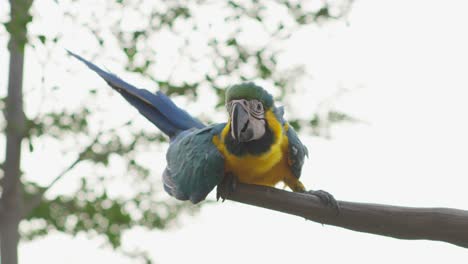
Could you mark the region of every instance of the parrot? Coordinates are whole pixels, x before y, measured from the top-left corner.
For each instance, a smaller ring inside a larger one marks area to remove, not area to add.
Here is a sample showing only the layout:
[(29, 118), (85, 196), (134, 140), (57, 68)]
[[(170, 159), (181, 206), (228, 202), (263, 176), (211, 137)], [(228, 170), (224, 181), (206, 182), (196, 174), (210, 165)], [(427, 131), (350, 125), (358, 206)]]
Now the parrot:
[(225, 89), (225, 104), (229, 119), (224, 123), (206, 125), (175, 104), (170, 98), (160, 91), (154, 93), (131, 85), (112, 73), (106, 71), (80, 56), (67, 50), (68, 54), (82, 62), (90, 69), (96, 73), (111, 87), (168, 137), (170, 142), (166, 156), (167, 165), (163, 172), (162, 179), (165, 191), (171, 196), (184, 201), (188, 200), (195, 204), (205, 200), (208, 194), (216, 187), (222, 184), (233, 190), (236, 182), (274, 187), (278, 183), (282, 182), (293, 191), (315, 195), (326, 205), (337, 208), (337, 203), (332, 195), (322, 190), (314, 191), (307, 191), (300, 179), (302, 169), (305, 159), (308, 155), (308, 149), (301, 141), (295, 131), (284, 118), (284, 107), (277, 107), (271, 94), (261, 87), (252, 82), (236, 84)]

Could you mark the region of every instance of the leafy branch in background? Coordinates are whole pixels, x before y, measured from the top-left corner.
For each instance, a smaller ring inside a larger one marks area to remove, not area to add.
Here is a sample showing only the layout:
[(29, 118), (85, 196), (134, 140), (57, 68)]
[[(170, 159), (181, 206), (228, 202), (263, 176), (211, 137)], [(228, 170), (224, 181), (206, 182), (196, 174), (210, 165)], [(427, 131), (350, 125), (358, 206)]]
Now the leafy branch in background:
[[(43, 171), (25, 173), (19, 171), (14, 176), (21, 184), (22, 197), (15, 206), (22, 209), (20, 218), (14, 220), (26, 222), (20, 229), (21, 239), (29, 240), (46, 235), (53, 230), (74, 235), (80, 233), (104, 236), (112, 247), (122, 253), (150, 263), (150, 256), (144, 251), (128, 251), (122, 248), (122, 233), (139, 225), (151, 229), (164, 229), (175, 224), (179, 214), (198, 212), (200, 207), (163, 198), (159, 177), (149, 177), (154, 168), (142, 161), (140, 153), (155, 149), (147, 149), (164, 143), (166, 139), (157, 131), (148, 131), (134, 124), (133, 120), (122, 120), (124, 125), (110, 129), (96, 124), (106, 122), (99, 109), (100, 89), (84, 86), (89, 89), (86, 106), (68, 107), (55, 98), (66, 88), (58, 82), (55, 74), (47, 74), (50, 70), (63, 68), (63, 48), (75, 38), (74, 34), (63, 31), (50, 32), (43, 28), (27, 34), (26, 26), (37, 22), (32, 18), (44, 19), (42, 6), (30, 0), (12, 0), (11, 20), (5, 24), (5, 28), (18, 47), (21, 57), (25, 48), (34, 55), (42, 71), (38, 80), (31, 79), (32, 87), (26, 87), (24, 98), (27, 106), (40, 104), (37, 109), (25, 108), (24, 138), (28, 143), (28, 154), (38, 158), (45, 147), (48, 152), (63, 153), (63, 159), (55, 164), (67, 164), (48, 184), (38, 184), (36, 180), (41, 178)], [(155, 88), (175, 97), (182, 96), (194, 102), (199, 101), (201, 88), (210, 90), (218, 97), (217, 108), (224, 103), (224, 88), (240, 80), (263, 79), (276, 89), (280, 99), (292, 90), (295, 82), (304, 72), (296, 66), (286, 69), (278, 68), (284, 44), (295, 32), (307, 26), (342, 18), (349, 10), (352, 0), (322, 1), (312, 5), (290, 0), (270, 1), (263, 0), (239, 1), (163, 1), (135, 0), (105, 1), (99, 3), (99, 7), (84, 12), (77, 1), (61, 0), (49, 3), (60, 16), (59, 21), (81, 30), (83, 43), (95, 43), (94, 47), (76, 51), (89, 57), (100, 56), (108, 50), (115, 50), (112, 58), (124, 58), (125, 70), (137, 73), (154, 82)], [(314, 115), (308, 120), (296, 120), (296, 126), (317, 127), (325, 122), (354, 121), (352, 117), (340, 112), (329, 111), (327, 115)], [(178, 49), (172, 65), (160, 64), (166, 52), (162, 48), (164, 40)], [(64, 179), (77, 182), (75, 190), (68, 193), (53, 191), (56, 184)], [(125, 195), (114, 193), (111, 186), (114, 181), (130, 181)], [(265, 37), (253, 46), (252, 37), (244, 34), (249, 27), (256, 27)], [(109, 170), (114, 159), (126, 166), (122, 174), (112, 172), (101, 173), (99, 169)], [(220, 21), (200, 11), (204, 8), (220, 14)], [(128, 14), (136, 14), (138, 23), (126, 23)], [(81, 175), (77, 167), (88, 168), (91, 174)], [(1, 127), (5, 129), (12, 125), (10, 120), (4, 119)], [(2, 198), (9, 191), (2, 180)], [(209, 116), (201, 116), (202, 121), (211, 122)], [(0, 220), (4, 217), (0, 202)], [(3, 99), (0, 105), (5, 111), (5, 104)], [(281, 16), (272, 16), (278, 11)], [(186, 76), (187, 68), (192, 73)], [(25, 72), (25, 77), (33, 76)]]
[[(26, 206), (25, 216), (27, 220), (41, 220), (42, 224), (23, 232), (23, 238), (31, 239), (41, 235), (45, 235), (52, 230), (75, 234), (83, 231), (88, 232), (92, 231), (105, 236), (115, 249), (120, 246), (122, 232), (134, 226), (163, 229), (172, 223), (181, 212), (193, 213), (199, 210), (199, 206), (190, 206), (170, 199), (164, 200), (157, 196), (158, 191), (151, 183), (146, 190), (139, 189), (133, 196), (123, 199), (110, 197), (105, 189), (100, 193), (88, 183), (87, 177), (82, 177), (80, 185), (76, 192), (70, 195), (62, 195), (50, 200), (45, 198), (44, 194), (69, 172), (82, 162), (88, 162), (98, 165), (108, 166), (110, 157), (115, 155), (124, 157), (127, 167), (125, 173), (133, 176), (136, 181), (152, 182), (148, 179), (150, 170), (135, 160), (137, 150), (142, 146), (166, 140), (160, 134), (148, 134), (144, 132), (139, 132), (132, 134), (132, 141), (125, 144), (117, 134), (118, 130), (129, 126), (131, 123), (127, 122), (124, 126), (108, 130), (100, 131), (91, 142), (78, 154), (76, 159), (66, 168), (46, 187), (40, 187), (30, 182), (25, 182)], [(74, 120), (76, 124), (81, 124), (81, 130), (86, 131), (86, 116), (89, 111), (83, 110), (82, 115), (76, 114), (58, 116), (54, 114), (46, 114), (56, 122), (47, 122), (34, 127), (39, 128), (30, 134), (36, 137), (41, 136), (40, 131), (58, 131), (62, 129), (69, 131), (74, 131), (68, 128), (70, 122), (65, 120)], [(50, 136), (63, 138), (64, 134), (47, 133)], [(105, 186), (107, 182), (105, 178), (101, 178), (97, 183)]]

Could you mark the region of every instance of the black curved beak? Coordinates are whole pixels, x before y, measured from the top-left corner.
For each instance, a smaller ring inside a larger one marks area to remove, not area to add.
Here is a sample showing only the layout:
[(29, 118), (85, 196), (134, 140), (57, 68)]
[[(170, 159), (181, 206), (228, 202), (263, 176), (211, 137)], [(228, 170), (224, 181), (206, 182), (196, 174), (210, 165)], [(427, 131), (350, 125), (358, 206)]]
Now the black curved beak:
[(233, 108), (231, 114), (231, 134), (234, 139), (238, 142), (244, 142), (248, 141), (253, 137), (253, 133), (249, 127), (249, 119), (250, 115), (246, 109), (245, 110), (241, 103), (234, 103)]

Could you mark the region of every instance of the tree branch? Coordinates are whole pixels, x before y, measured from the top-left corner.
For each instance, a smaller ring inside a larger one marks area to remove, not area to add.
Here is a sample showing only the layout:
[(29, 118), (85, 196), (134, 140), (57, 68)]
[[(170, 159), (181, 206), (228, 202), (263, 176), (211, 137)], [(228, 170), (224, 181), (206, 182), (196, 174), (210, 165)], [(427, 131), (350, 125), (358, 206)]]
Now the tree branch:
[(3, 217), (4, 219), (4, 215), (5, 211), (4, 213), (4, 208), (2, 203), (0, 203), (0, 222), (1, 224)]
[(306, 194), (290, 192), (269, 187), (238, 183), (234, 191), (228, 194), (220, 193), (226, 199), (303, 217), (309, 220), (329, 225), (337, 226), (356, 231), (369, 233), (397, 238), (414, 240), (419, 239), (442, 241), (463, 247), (468, 248), (468, 211), (446, 208), (418, 208), (339, 201), (340, 212), (337, 216), (335, 210), (326, 206), (315, 196)]
[(97, 142), (102, 132), (99, 132), (93, 140), (78, 156), (74, 161), (61, 172), (46, 186), (40, 189), (40, 191), (36, 194), (25, 204), (22, 216), (25, 217), (40, 204), (46, 192), (49, 190), (61, 179), (78, 164), (85, 159), (84, 154), (89, 149)]
[(79, 157), (59, 174), (54, 179), (51, 183), (45, 187), (40, 189), (41, 190), (37, 193), (26, 203), (25, 204), (22, 216), (25, 217), (40, 204), (43, 198), (45, 193), (58, 181), (65, 175), (70, 171), (79, 163), (83, 160)]
[[(46, 186), (41, 188), (38, 193), (35, 194), (29, 201), (25, 203), (24, 209), (22, 214), (23, 218), (27, 216), (33, 210), (38, 206), (39, 206), (47, 191), (49, 190), (61, 179), (69, 172), (73, 169), (81, 162), (87, 159), (86, 154), (99, 140), (100, 136), (105, 132), (100, 130), (96, 135), (92, 141), (82, 150), (74, 161), (61, 172)], [(106, 133), (110, 132), (114, 132), (119, 129), (130, 124), (128, 121), (122, 125), (109, 129)]]

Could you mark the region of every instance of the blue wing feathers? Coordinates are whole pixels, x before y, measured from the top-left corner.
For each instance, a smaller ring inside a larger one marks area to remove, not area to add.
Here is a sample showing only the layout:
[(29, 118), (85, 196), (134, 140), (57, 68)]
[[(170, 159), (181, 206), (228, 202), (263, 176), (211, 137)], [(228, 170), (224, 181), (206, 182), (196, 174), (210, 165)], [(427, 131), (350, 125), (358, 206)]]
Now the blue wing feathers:
[(163, 185), (166, 192), (177, 199), (182, 200), (188, 200), (189, 198), (187, 195), (179, 191), (177, 187), (176, 183), (173, 179), (170, 170), (166, 168), (163, 173)]
[(170, 144), (168, 152), (166, 156), (168, 166), (163, 177), (164, 187), (169, 194), (181, 200), (189, 200), (195, 204), (205, 199), (209, 192), (221, 181), (224, 176), (224, 158), (212, 142), (213, 135), (219, 132), (225, 124), (219, 124), (217, 125), (208, 127), (201, 129), (193, 129), (189, 131), (185, 131), (177, 136), (175, 140)]
[(275, 107), (273, 111), (275, 115), (275, 117), (279, 120), (282, 125), (286, 124), (285, 123), (284, 116), (284, 107), (282, 106), (278, 107)]
[(224, 177), (224, 158), (212, 142), (213, 136), (220, 133), (225, 124), (220, 124), (206, 127), (205, 125), (177, 106), (164, 94), (160, 92), (154, 94), (144, 89), (140, 89), (124, 81), (115, 75), (103, 70), (94, 64), (68, 50), (69, 54), (81, 61), (102, 78), (114, 89), (118, 92), (143, 115), (172, 139), (166, 157), (168, 166), (163, 173), (163, 181), (165, 191), (179, 200), (189, 200), (194, 203), (204, 200), (208, 194)]
[(117, 91), (131, 104), (152, 123), (156, 125), (159, 129), (172, 138), (182, 131), (192, 128), (201, 128), (205, 125), (183, 110), (178, 107), (164, 94), (160, 92), (154, 94), (144, 89), (140, 89), (124, 81), (117, 76), (102, 69), (78, 55), (68, 51), (69, 54), (81, 61), (102, 78), (113, 88)]
[[(288, 126), (287, 134), (289, 147), (288, 145), (289, 158), (291, 165), (291, 169), (295, 177), (300, 178), (302, 170), (303, 165), (306, 157), (308, 157), (308, 150), (306, 146), (301, 142), (297, 134), (294, 129), (290, 126)], [(283, 125), (287, 123), (284, 117), (284, 107), (274, 107), (274, 113), (276, 117), (280, 122)]]
[(176, 125), (180, 127), (185, 127), (185, 130), (193, 127), (198, 128), (202, 128), (206, 126), (196, 119), (190, 116), (187, 112), (180, 108), (175, 105), (172, 100), (163, 93), (157, 90), (154, 103), (160, 107), (162, 113), (168, 113), (171, 115), (167, 118), (173, 118)]
[[(164, 189), (171, 195), (180, 200), (189, 200), (194, 203), (202, 202), (215, 186), (219, 184), (224, 176), (224, 158), (212, 141), (214, 135), (219, 135), (226, 124), (220, 124), (206, 127), (205, 125), (177, 106), (166, 95), (159, 91), (154, 94), (144, 89), (140, 89), (124, 81), (117, 76), (102, 69), (78, 55), (68, 51), (70, 55), (81, 61), (102, 78), (114, 89), (118, 92), (143, 115), (163, 132), (172, 139), (166, 157), (168, 165), (163, 174)], [(301, 142), (293, 128), (289, 127), (287, 134), (289, 145), (289, 159), (293, 174), (299, 179), (305, 158), (308, 154), (308, 150)], [(284, 117), (284, 107), (274, 107), (274, 114), (282, 125), (286, 124)]]
[(302, 167), (304, 163), (306, 155), (308, 158), (308, 151), (307, 146), (303, 145), (294, 129), (291, 127), (289, 127), (287, 133), (288, 140), (289, 146), (288, 145), (289, 151), (289, 158), (291, 165), (291, 169), (295, 177), (300, 178), (302, 170)]

